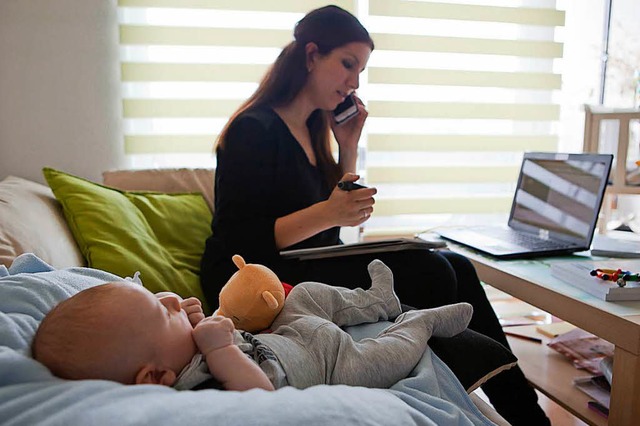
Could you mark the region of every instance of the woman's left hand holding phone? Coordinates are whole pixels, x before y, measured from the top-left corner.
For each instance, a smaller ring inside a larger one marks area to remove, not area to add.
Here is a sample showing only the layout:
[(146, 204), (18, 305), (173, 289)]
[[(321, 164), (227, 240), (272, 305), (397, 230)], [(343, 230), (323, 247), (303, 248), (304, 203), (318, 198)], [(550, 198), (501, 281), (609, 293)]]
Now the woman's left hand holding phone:
[(355, 167), (357, 156), (357, 149), (359, 141), (368, 113), (361, 99), (353, 94), (359, 113), (344, 123), (340, 124), (336, 124), (334, 120), (330, 120), (333, 133), (339, 148), (340, 163), (344, 172), (355, 171)]

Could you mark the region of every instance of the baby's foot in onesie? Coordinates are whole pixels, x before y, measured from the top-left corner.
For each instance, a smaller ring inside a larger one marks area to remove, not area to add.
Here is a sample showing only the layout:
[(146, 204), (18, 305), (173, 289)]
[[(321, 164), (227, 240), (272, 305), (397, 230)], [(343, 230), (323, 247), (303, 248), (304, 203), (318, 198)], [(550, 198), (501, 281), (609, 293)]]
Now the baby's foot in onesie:
[(423, 321), (427, 329), (431, 330), (431, 335), (438, 337), (453, 337), (466, 329), (470, 321), (473, 311), (472, 305), (465, 303), (459, 303), (455, 304), (430, 309), (408, 311), (399, 316), (394, 322), (399, 323), (405, 321), (413, 317), (420, 317)]
[(394, 290), (393, 274), (389, 267), (385, 265), (382, 261), (375, 259), (368, 265), (368, 269), (372, 282), (369, 291), (375, 294), (383, 300), (391, 308), (389, 312), (389, 318), (396, 318), (402, 311), (400, 302)]

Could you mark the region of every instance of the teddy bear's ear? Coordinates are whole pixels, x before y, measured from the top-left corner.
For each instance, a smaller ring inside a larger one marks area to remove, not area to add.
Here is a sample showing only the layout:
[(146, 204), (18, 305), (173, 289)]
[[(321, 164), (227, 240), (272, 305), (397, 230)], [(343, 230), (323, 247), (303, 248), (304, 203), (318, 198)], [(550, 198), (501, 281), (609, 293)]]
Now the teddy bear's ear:
[(243, 268), (245, 265), (245, 261), (242, 256), (238, 255), (233, 255), (232, 258), (233, 263), (237, 266), (239, 270)]
[(275, 310), (279, 305), (278, 301), (276, 299), (271, 292), (267, 291), (262, 291), (262, 296), (265, 301), (267, 305), (270, 309)]

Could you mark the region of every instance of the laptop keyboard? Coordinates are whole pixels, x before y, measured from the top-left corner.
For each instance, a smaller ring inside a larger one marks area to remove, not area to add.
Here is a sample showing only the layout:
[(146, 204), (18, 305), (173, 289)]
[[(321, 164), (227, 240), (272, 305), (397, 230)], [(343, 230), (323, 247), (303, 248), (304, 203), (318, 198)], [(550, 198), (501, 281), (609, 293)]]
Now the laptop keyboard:
[(493, 233), (493, 236), (501, 240), (517, 245), (531, 249), (537, 250), (544, 249), (560, 249), (569, 247), (569, 244), (554, 241), (544, 240), (532, 235), (512, 231), (505, 229), (501, 230), (496, 230), (497, 232)]

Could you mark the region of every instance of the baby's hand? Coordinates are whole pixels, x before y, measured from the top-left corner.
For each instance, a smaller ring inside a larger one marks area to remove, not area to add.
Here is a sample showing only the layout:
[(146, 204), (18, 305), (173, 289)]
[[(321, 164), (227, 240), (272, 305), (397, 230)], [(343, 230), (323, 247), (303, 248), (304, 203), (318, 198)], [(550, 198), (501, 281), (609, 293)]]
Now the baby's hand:
[(228, 318), (221, 316), (210, 316), (199, 322), (194, 328), (192, 333), (195, 341), (201, 353), (205, 355), (214, 350), (222, 348), (233, 344), (233, 332), (235, 329), (233, 322)]
[(203, 312), (201, 301), (195, 297), (191, 297), (181, 301), (181, 308), (187, 313), (190, 324), (194, 327), (203, 320), (205, 316)]

